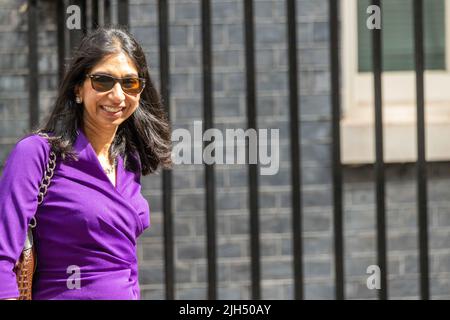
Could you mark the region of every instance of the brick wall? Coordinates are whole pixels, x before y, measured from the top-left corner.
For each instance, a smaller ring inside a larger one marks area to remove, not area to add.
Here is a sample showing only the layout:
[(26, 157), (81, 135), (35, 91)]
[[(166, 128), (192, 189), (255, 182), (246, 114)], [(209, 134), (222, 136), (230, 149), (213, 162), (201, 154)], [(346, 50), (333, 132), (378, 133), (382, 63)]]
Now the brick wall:
[[(328, 8), (326, 0), (298, 0), (298, 46), (301, 125), (303, 220), (305, 295), (306, 299), (334, 299), (333, 216), (331, 174), (331, 118), (329, 77)], [(280, 171), (274, 176), (259, 176), (262, 286), (262, 298), (267, 299), (293, 299), (290, 163), (286, 22), (284, 1), (255, 0), (255, 10), (258, 128), (278, 128), (280, 132)], [(216, 165), (217, 215), (218, 299), (250, 299), (250, 254), (247, 168), (243, 165)], [(205, 299), (207, 295), (207, 279), (204, 172), (203, 165), (178, 165), (173, 170), (173, 198), (175, 239), (176, 299)], [(229, 128), (246, 128), (243, 4), (238, 0), (213, 0), (212, 4), (214, 115), (215, 127), (223, 130)], [(173, 128), (193, 128), (193, 121), (202, 120), (202, 86), (200, 5), (198, 0), (170, 0), (170, 47), (171, 115)], [(415, 173), (413, 164), (387, 165), (387, 210), (389, 265), (389, 293), (392, 298), (419, 298)], [(26, 14), (19, 9), (24, 1), (2, 0), (0, 5), (0, 159), (2, 164), (17, 139), (28, 126)], [(366, 270), (369, 265), (376, 264), (375, 201), (373, 166), (345, 168), (344, 209), (346, 293), (348, 299), (376, 298), (376, 292), (366, 288)], [(449, 203), (447, 199), (450, 182), (450, 174), (446, 171), (447, 163), (434, 163), (429, 165), (430, 272), (433, 298), (450, 298)], [(143, 192), (150, 204), (152, 225), (139, 239), (140, 280), (143, 299), (164, 299), (164, 268), (162, 236), (161, 174), (142, 178)], [(40, 104), (43, 117), (56, 95), (57, 71), (55, 22), (49, 13), (54, 5), (47, 2), (42, 4), (39, 29)], [(155, 1), (130, 0), (130, 29), (145, 48), (153, 80), (159, 84), (159, 67), (157, 9)]]

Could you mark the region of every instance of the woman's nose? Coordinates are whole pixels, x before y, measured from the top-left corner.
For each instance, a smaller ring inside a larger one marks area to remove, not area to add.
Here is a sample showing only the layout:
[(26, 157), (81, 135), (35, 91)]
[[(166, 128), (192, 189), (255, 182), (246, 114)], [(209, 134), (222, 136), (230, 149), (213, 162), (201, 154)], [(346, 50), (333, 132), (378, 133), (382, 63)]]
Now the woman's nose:
[(125, 95), (121, 87), (120, 83), (116, 82), (111, 91), (111, 93), (112, 97), (115, 102), (120, 102), (124, 100), (125, 100)]

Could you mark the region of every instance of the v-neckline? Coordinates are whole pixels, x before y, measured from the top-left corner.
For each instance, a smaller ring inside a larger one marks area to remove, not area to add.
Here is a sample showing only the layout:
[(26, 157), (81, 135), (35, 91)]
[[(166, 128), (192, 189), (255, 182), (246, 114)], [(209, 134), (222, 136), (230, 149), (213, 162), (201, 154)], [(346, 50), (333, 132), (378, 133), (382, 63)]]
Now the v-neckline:
[[(89, 163), (89, 168), (96, 172), (91, 172), (91, 174), (95, 174), (96, 177), (102, 180), (107, 180), (102, 182), (102, 186), (109, 189), (112, 194), (117, 196), (120, 200), (117, 201), (130, 210), (137, 224), (137, 234), (141, 234), (144, 229), (138, 209), (130, 202), (130, 194), (126, 192), (125, 185), (128, 181), (126, 170), (123, 165), (124, 161), (122, 155), (118, 154), (116, 173), (116, 186), (114, 186), (104, 171), (92, 146), (81, 128), (77, 129), (78, 136), (75, 145), (78, 151), (82, 152), (84, 156)], [(97, 172), (101, 170), (101, 173)]]
[(81, 128), (78, 129), (78, 134), (82, 136), (86, 143), (86, 147), (90, 150), (89, 151), (95, 160), (97, 168), (100, 170), (104, 177), (112, 188), (118, 192), (119, 192), (119, 178), (118, 180), (119, 175), (119, 171), (122, 165), (122, 159), (120, 155), (118, 155), (117, 163), (115, 171), (115, 186), (112, 182), (104, 170), (92, 145), (87, 137)]

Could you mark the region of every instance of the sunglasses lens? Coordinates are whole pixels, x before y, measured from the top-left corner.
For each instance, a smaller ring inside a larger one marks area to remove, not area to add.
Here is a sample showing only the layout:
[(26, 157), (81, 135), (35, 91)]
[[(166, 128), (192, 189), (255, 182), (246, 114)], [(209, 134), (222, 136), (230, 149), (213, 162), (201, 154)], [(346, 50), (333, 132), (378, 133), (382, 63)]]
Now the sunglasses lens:
[(112, 89), (114, 85), (114, 79), (111, 77), (104, 75), (94, 75), (92, 78), (92, 85), (95, 90), (102, 92), (108, 91)]
[(133, 94), (136, 94), (141, 92), (141, 81), (137, 78), (124, 78), (122, 82), (122, 88), (125, 92)]
[[(110, 90), (115, 86), (116, 81), (113, 77), (106, 75), (93, 75), (89, 77), (91, 77), (93, 90), (94, 89), (100, 92), (105, 92)], [(143, 90), (144, 86), (144, 81), (139, 78), (123, 78), (120, 82), (123, 91), (129, 94), (139, 94)]]

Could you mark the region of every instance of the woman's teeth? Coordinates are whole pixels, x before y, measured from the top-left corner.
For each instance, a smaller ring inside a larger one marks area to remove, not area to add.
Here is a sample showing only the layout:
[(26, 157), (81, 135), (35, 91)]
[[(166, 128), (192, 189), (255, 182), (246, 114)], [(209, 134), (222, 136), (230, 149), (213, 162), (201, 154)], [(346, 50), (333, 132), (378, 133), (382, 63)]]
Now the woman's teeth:
[(101, 106), (102, 109), (108, 112), (115, 113), (120, 111), (124, 108), (114, 108), (106, 106)]

